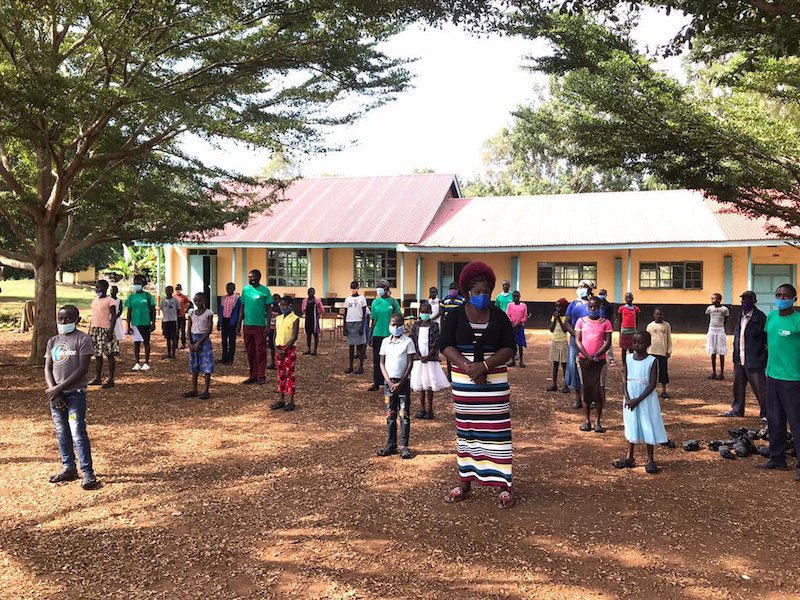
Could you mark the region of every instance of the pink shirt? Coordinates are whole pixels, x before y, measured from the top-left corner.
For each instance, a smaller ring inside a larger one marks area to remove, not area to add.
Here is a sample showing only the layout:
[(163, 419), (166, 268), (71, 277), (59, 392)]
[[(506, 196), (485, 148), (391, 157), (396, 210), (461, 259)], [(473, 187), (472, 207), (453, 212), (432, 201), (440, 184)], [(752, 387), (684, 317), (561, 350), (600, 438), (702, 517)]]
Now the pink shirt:
[[(605, 343), (605, 334), (612, 331), (612, 326), (610, 320), (603, 318), (593, 320), (587, 317), (581, 317), (576, 324), (575, 329), (581, 332), (581, 340), (584, 347), (589, 356), (595, 355)], [(603, 359), (607, 356), (603, 354), (597, 357)]]
[(527, 319), (527, 305), (521, 301), (518, 305), (512, 302), (506, 307), (506, 312), (514, 327), (518, 326), (525, 323)]
[(239, 298), (239, 295), (234, 293), (234, 294), (224, 296), (222, 302), (222, 318), (230, 318), (234, 307), (236, 302)]
[(92, 317), (91, 318), (91, 326), (97, 328), (110, 329), (110, 307), (114, 307), (116, 311), (117, 302), (109, 296), (102, 298), (96, 298), (92, 301), (91, 306)]

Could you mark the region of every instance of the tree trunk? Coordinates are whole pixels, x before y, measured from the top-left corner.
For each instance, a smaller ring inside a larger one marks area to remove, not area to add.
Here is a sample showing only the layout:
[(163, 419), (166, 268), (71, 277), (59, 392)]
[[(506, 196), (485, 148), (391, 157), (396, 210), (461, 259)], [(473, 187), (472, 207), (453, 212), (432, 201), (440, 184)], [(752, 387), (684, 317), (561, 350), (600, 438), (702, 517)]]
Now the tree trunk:
[(36, 314), (32, 337), (31, 352), (28, 362), (30, 364), (43, 364), (47, 341), (57, 332), (56, 321), (56, 279), (58, 268), (55, 247), (55, 227), (50, 228), (44, 225), (37, 228), (37, 250), (42, 260), (40, 264), (34, 266)]

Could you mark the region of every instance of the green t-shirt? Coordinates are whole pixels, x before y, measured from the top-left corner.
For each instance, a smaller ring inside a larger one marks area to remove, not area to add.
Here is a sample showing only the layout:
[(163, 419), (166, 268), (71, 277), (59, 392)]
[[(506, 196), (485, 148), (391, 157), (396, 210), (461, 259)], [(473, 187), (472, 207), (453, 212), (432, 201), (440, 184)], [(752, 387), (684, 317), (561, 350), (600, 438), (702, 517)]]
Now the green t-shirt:
[(504, 293), (502, 292), (498, 294), (494, 304), (504, 312), (506, 312), (506, 308), (512, 301), (512, 292)]
[(266, 307), (272, 304), (273, 298), (270, 290), (266, 286), (260, 285), (256, 287), (248, 285), (242, 289), (241, 299), (244, 309), (244, 317), (243, 324), (249, 326), (266, 326)]
[(780, 316), (779, 311), (773, 310), (767, 317), (766, 326), (768, 353), (767, 376), (775, 379), (787, 381), (800, 381), (800, 313), (795, 311), (786, 316)]
[(138, 327), (151, 326), (151, 307), (155, 307), (155, 301), (152, 295), (148, 292), (131, 293), (125, 301), (124, 307), (131, 310), (131, 316), (130, 325)]
[(379, 297), (373, 300), (370, 308), (371, 312), (371, 318), (375, 321), (375, 325), (373, 329), (373, 336), (378, 337), (387, 337), (391, 335), (389, 330), (391, 317), (395, 312), (400, 313), (401, 311), (399, 304), (394, 298)]

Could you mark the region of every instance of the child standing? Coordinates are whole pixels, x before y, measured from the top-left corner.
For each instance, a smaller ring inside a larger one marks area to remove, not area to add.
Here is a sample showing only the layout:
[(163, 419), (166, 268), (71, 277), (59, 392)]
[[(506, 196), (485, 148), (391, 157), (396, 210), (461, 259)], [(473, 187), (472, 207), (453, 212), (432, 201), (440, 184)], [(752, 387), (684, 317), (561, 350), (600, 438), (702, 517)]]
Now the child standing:
[(671, 398), (667, 392), (667, 384), (669, 383), (668, 366), (668, 361), (672, 352), (672, 346), (671, 327), (669, 323), (664, 320), (664, 314), (662, 308), (658, 307), (654, 309), (654, 320), (648, 324), (646, 331), (650, 334), (651, 338), (650, 354), (655, 357), (658, 363), (659, 378), (659, 382), (662, 386), (661, 398), (666, 399)]
[[(506, 305), (505, 312), (511, 321), (515, 338), (515, 343), (517, 347), (517, 353), (519, 357), (519, 365), (522, 369), (526, 367), (523, 358), (523, 349), (527, 347), (525, 333), (525, 324), (528, 318), (527, 305), (521, 302), (521, 298), (519, 290), (512, 293), (512, 301)], [(514, 358), (512, 357), (511, 365), (513, 366), (514, 362)]]
[(420, 393), (420, 411), (414, 416), (419, 419), (434, 419), (433, 400), (433, 392), (445, 389), (450, 385), (439, 362), (439, 343), (440, 327), (433, 318), (433, 306), (428, 302), (423, 302), (419, 310), (420, 319), (412, 325), (411, 338), (417, 351), (410, 376), (412, 390)]
[(183, 294), (182, 285), (179, 283), (175, 285), (175, 296), (179, 303), (180, 309), (178, 313), (178, 318), (177, 322), (178, 332), (180, 339), (181, 349), (186, 349), (186, 324), (188, 311), (194, 307), (191, 301), (187, 296)]
[[(128, 334), (133, 335), (134, 345), (134, 353), (136, 362), (131, 369), (135, 371), (150, 371), (149, 365), (151, 350), (151, 344), (150, 340), (151, 334), (155, 329), (156, 313), (156, 305), (155, 300), (151, 294), (144, 290), (145, 278), (140, 275), (134, 276), (133, 293), (129, 295), (125, 302), (127, 312)], [(140, 354), (142, 344), (145, 352), (144, 363), (140, 364)]]
[[(706, 310), (705, 314), (709, 316), (709, 326), (707, 336), (707, 353), (711, 356), (712, 374), (707, 378), (713, 380), (724, 380), (724, 358), (727, 352), (727, 346), (726, 327), (730, 314), (728, 308), (721, 305), (722, 297), (719, 293), (714, 293), (711, 298), (712, 303)], [(720, 363), (719, 375), (717, 375), (716, 364), (717, 355), (719, 355)]]
[[(614, 304), (607, 300), (608, 293), (606, 289), (600, 289), (597, 295), (601, 302), (600, 306), (601, 316), (602, 316), (612, 322), (612, 327), (615, 319), (616, 313), (614, 308)], [(608, 364), (612, 367), (616, 365), (613, 342), (607, 353), (608, 355)], [(613, 338), (613, 331), (612, 333), (612, 340)]]
[[(345, 369), (345, 373), (363, 374), (363, 364), (365, 359), (366, 345), (366, 338), (365, 329), (367, 321), (367, 301), (359, 292), (359, 284), (356, 280), (350, 283), (351, 295), (344, 302), (345, 313), (344, 332), (348, 342), (348, 352), (349, 366)], [(359, 366), (354, 370), (354, 356), (357, 351)]]
[(86, 396), (87, 374), (94, 351), (91, 337), (76, 329), (80, 311), (73, 305), (65, 305), (58, 312), (58, 334), (49, 340), (46, 349), (44, 375), (47, 384), (46, 395), (49, 401), (63, 467), (61, 472), (49, 478), (50, 483), (74, 481), (78, 478), (74, 449), (77, 449), (82, 475), (82, 489), (96, 489), (99, 485), (93, 470), (90, 443), (86, 428)]
[[(117, 285), (112, 285), (109, 290), (109, 294), (115, 302), (115, 308), (117, 317), (115, 321), (113, 330), (115, 338), (119, 342), (123, 340), (125, 336), (125, 332), (123, 324), (123, 319), (121, 318), (123, 305), (122, 300), (118, 298), (119, 289)], [(119, 356), (119, 346), (117, 349), (116, 356)]]
[(210, 398), (210, 383), (214, 362), (212, 345), (210, 338), (213, 328), (213, 312), (207, 308), (205, 293), (197, 293), (194, 298), (195, 309), (188, 312), (189, 344), (189, 362), (190, 370), (193, 376), (193, 389), (183, 394), (184, 398), (198, 397), (198, 385), (199, 374), (204, 374), (204, 391), (199, 394), (199, 399), (205, 400)]
[(295, 407), (294, 399), (296, 391), (296, 383), (295, 374), (297, 358), (296, 344), (299, 334), (300, 319), (293, 311), (293, 298), (285, 296), (281, 298), (279, 306), (281, 314), (276, 318), (275, 335), (275, 341), (278, 377), (278, 385), (279, 399), (271, 405), (271, 409), (276, 410), (293, 411)]
[(587, 305), (587, 316), (580, 318), (575, 327), (578, 352), (578, 368), (580, 377), (583, 403), (586, 420), (580, 427), (580, 431), (592, 431), (591, 410), (593, 403), (596, 411), (596, 419), (594, 427), (595, 433), (605, 433), (606, 429), (600, 424), (605, 400), (605, 389), (607, 369), (606, 358), (606, 353), (611, 344), (612, 323), (600, 315), (600, 299), (591, 296)]
[(567, 362), (569, 354), (568, 335), (568, 331), (564, 323), (563, 318), (569, 303), (566, 299), (562, 297), (556, 302), (553, 314), (551, 318), (550, 330), (552, 334), (550, 353), (550, 360), (552, 364), (552, 379), (553, 383), (545, 391), (554, 392), (558, 390), (558, 370), (560, 364), (564, 379), (563, 393), (569, 393), (569, 388), (566, 383)]
[(236, 337), (240, 333), (239, 320), (239, 316), (242, 309), (242, 304), (241, 297), (235, 293), (236, 287), (233, 282), (226, 283), (226, 295), (218, 300), (218, 320), (217, 327), (221, 334), (222, 357), (217, 361), (224, 365), (233, 365), (236, 351)]
[[(117, 311), (117, 301), (106, 295), (110, 284), (105, 280), (97, 280), (96, 285), (96, 292), (97, 298), (93, 300), (91, 305), (92, 319), (89, 334), (92, 340), (96, 362), (96, 373), (94, 378), (88, 385), (92, 386), (101, 385), (105, 390), (115, 387), (115, 377), (116, 357), (119, 353), (119, 343), (114, 333), (119, 315)], [(107, 357), (109, 366), (109, 377), (107, 383), (102, 383), (102, 374), (104, 357)]]
[(628, 442), (628, 452), (626, 457), (614, 461), (613, 465), (619, 469), (635, 467), (634, 453), (635, 445), (641, 443), (646, 444), (648, 457), (646, 472), (653, 475), (660, 471), (654, 460), (654, 448), (656, 444), (664, 444), (668, 441), (656, 391), (658, 379), (658, 362), (654, 356), (648, 355), (647, 350), (651, 342), (651, 336), (646, 330), (635, 333), (633, 344), (633, 352), (623, 364), (624, 381), (625, 380), (623, 413), (625, 437)]
[(633, 337), (637, 329), (638, 323), (638, 316), (641, 310), (633, 304), (634, 298), (633, 293), (629, 292), (625, 294), (625, 304), (618, 309), (618, 318), (619, 324), (621, 357), (624, 364), (627, 351), (632, 349)]
[(164, 291), (165, 295), (161, 302), (162, 324), (162, 334), (166, 341), (167, 353), (164, 357), (166, 359), (175, 359), (178, 340), (178, 313), (180, 309), (180, 303), (173, 295), (174, 290), (172, 286), (166, 286)]
[[(315, 294), (315, 288), (308, 288), (308, 293), (307, 298), (304, 298), (301, 304), (301, 313), (304, 320), (306, 338), (307, 350), (302, 353), (305, 355), (317, 356), (318, 352), (319, 339), (321, 331), (320, 323), (324, 308), (321, 301)], [(313, 351), (311, 345), (312, 336), (314, 342)]]
[(408, 447), (410, 432), (410, 391), (409, 378), (416, 349), (411, 339), (405, 335), (403, 315), (395, 313), (390, 320), (390, 337), (384, 338), (381, 345), (380, 354), (381, 369), (387, 389), (385, 400), (387, 407), (387, 429), (388, 437), (386, 446), (376, 452), (380, 456), (388, 456), (397, 452), (398, 445), (397, 434), (397, 420), (400, 419), (400, 456), (404, 459), (411, 459), (413, 455)]

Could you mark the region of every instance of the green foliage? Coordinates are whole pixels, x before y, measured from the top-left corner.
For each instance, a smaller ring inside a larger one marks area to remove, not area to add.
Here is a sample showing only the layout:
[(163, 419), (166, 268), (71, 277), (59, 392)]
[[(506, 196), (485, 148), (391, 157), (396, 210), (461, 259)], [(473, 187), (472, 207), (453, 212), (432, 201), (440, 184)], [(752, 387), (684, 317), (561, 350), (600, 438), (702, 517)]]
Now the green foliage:
[(156, 271), (158, 257), (157, 253), (158, 249), (152, 246), (144, 247), (136, 247), (123, 244), (121, 251), (116, 248), (112, 250), (112, 259), (103, 270), (105, 274), (115, 281), (123, 280), (132, 281), (135, 275), (143, 275), (148, 276)]

